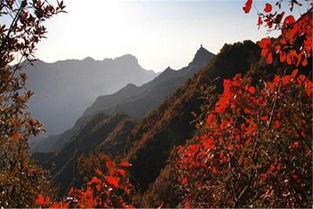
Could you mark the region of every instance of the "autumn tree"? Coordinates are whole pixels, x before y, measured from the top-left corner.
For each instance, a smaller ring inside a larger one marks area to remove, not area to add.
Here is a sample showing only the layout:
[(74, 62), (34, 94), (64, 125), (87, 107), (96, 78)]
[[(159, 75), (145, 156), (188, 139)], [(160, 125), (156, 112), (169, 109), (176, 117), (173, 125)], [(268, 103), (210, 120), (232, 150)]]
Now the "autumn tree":
[(251, 84), (252, 78), (241, 78), (240, 74), (231, 80), (224, 80), (224, 92), (218, 100), (214, 108), (208, 112), (204, 127), (191, 145), (177, 147), (176, 157), (172, 164), (172, 168), (177, 178), (177, 191), (182, 195), (181, 204), (191, 207), (308, 207), (312, 202), (312, 164), (308, 159), (312, 158), (311, 142), (312, 130), (312, 82), (306, 77), (294, 71), (292, 75), (276, 76), (274, 80), (264, 83), (264, 86), (256, 89)]
[(27, 62), (31, 64), (35, 59), (34, 53), (37, 45), (42, 38), (44, 38), (47, 31), (43, 24), (46, 20), (59, 13), (64, 11), (63, 1), (57, 2), (56, 7), (47, 1), (35, 0), (2, 0), (0, 3), (0, 17), (1, 21), (0, 26), (0, 207), (30, 207), (34, 206), (34, 200), (39, 192), (47, 193), (52, 191), (49, 187), (49, 182), (45, 177), (45, 172), (30, 161), (28, 147), (28, 140), (31, 135), (35, 135), (42, 131), (41, 123), (31, 117), (26, 104), (33, 93), (26, 86), (27, 77), (25, 72), (23, 72), (22, 64)]
[(119, 163), (115, 161), (110, 157), (102, 153), (91, 153), (86, 157), (80, 157), (79, 164), (81, 172), (84, 178), (89, 178), (87, 182), (83, 184), (80, 188), (71, 188), (62, 200), (58, 202), (53, 202), (49, 195), (38, 194), (36, 201), (37, 206), (55, 208), (132, 208), (134, 207), (131, 202), (131, 196), (134, 191), (134, 187), (131, 183), (127, 173), (127, 169), (131, 164), (123, 161)]
[[(312, 56), (312, 1), (280, 0), (274, 5), (265, 2), (263, 12), (258, 12), (258, 25), (281, 31), (281, 35), (277, 39), (264, 38), (258, 43), (261, 48), (261, 55), (269, 65), (275, 60), (288, 65), (295, 69), (292, 74), (276, 75), (272, 81), (261, 81), (259, 86), (255, 87), (252, 78), (243, 78), (240, 74), (230, 80), (224, 80), (224, 92), (218, 98), (217, 102), (211, 101), (204, 110), (205, 120), (202, 120), (197, 136), (185, 146), (179, 146), (174, 153), (171, 160), (171, 168), (176, 182), (175, 189), (180, 199), (180, 206), (193, 207), (310, 207), (312, 203), (312, 94), (313, 87), (311, 79), (303, 75), (299, 74), (298, 67), (307, 66)], [(284, 14), (282, 3), (289, 3), (288, 10), (292, 12), (295, 6), (309, 5), (307, 10), (296, 20), (294, 16)], [(253, 4), (253, 0), (248, 0), (243, 8), (248, 14)], [(310, 65), (308, 69), (312, 71)]]

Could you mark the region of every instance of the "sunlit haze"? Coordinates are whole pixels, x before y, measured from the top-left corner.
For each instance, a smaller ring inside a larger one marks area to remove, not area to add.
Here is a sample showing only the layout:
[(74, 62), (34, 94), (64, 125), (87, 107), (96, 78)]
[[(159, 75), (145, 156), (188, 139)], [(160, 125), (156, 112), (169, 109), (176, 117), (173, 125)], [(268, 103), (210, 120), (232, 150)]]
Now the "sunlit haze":
[(265, 31), (256, 29), (256, 9), (263, 10), (264, 2), (257, 2), (251, 14), (245, 14), (242, 10), (245, 1), (219, 1), (215, 0), (201, 1), (130, 1), (108, 0), (65, 0), (67, 14), (61, 14), (51, 20), (46, 24), (48, 31), (47, 38), (38, 46), (37, 57), (47, 62), (53, 62), (66, 59), (82, 59), (88, 56), (100, 61), (105, 58), (114, 58), (126, 54), (131, 54), (137, 57), (140, 65), (146, 69), (153, 70), (157, 72), (164, 70), (167, 66), (177, 69), (187, 65), (192, 59), (200, 44), (213, 53), (218, 53), (224, 43), (231, 43), (248, 39), (256, 41), (265, 36)]

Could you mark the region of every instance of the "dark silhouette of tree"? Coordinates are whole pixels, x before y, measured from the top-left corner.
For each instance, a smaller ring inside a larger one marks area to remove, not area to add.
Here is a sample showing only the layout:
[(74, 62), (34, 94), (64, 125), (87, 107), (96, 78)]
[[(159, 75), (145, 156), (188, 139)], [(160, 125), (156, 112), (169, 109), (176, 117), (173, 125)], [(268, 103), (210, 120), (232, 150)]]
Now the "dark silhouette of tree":
[(32, 118), (29, 112), (27, 112), (27, 102), (33, 93), (27, 89), (26, 83), (27, 77), (22, 68), (22, 62), (26, 60), (30, 63), (35, 60), (34, 52), (39, 41), (44, 38), (47, 31), (43, 24), (46, 20), (59, 13), (64, 11), (63, 1), (57, 2), (56, 7), (46, 1), (36, 0), (2, 0), (0, 3), (0, 17), (1, 21), (0, 28), (0, 207), (30, 207), (34, 206), (35, 199), (38, 193), (48, 193), (52, 190), (49, 186), (49, 182), (45, 176), (45, 172), (30, 161), (28, 149), (28, 140), (31, 135), (36, 135), (43, 130), (40, 122)]

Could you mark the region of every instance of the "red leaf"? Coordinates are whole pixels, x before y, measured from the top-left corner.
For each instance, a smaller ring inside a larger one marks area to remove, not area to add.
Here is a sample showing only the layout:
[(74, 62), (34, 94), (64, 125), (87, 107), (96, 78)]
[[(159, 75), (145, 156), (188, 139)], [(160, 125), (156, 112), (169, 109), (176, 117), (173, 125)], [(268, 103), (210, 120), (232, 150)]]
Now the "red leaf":
[(259, 42), (259, 46), (264, 49), (269, 48), (271, 44), (271, 40), (268, 38), (264, 38)]
[(301, 74), (300, 76), (299, 74), (298, 81), (301, 85), (305, 80), (306, 82), (306, 77), (305, 76)]
[(256, 24), (260, 27), (263, 23), (262, 18), (260, 15), (258, 18), (258, 23)]
[(273, 60), (272, 53), (269, 53), (267, 59), (267, 63), (270, 64), (274, 61)]
[(119, 186), (119, 181), (120, 179), (116, 177), (106, 176), (105, 178), (108, 183), (112, 185), (116, 188)]
[(215, 116), (212, 114), (210, 114), (207, 118), (206, 122), (208, 123), (206, 124), (210, 124), (214, 118)]
[(99, 169), (97, 169), (99, 168), (95, 169), (95, 173), (100, 176), (104, 173)]
[(289, 75), (287, 75), (283, 77), (282, 80), (283, 84), (286, 85), (289, 83), (290, 83), (291, 80), (291, 76)]
[(249, 93), (253, 95), (255, 93), (255, 89), (252, 85), (252, 87), (250, 87), (248, 91), (251, 92)]
[(286, 53), (283, 51), (281, 51), (280, 54), (280, 62), (284, 62), (286, 59)]
[(287, 60), (286, 58), (287, 64), (291, 65), (292, 63), (292, 56), (289, 52), (287, 55)]
[(294, 23), (295, 22), (295, 18), (291, 15), (290, 15), (286, 17), (284, 21), (284, 25), (288, 25)]
[(101, 190), (101, 186), (100, 185), (96, 185), (96, 190), (99, 192)]
[(72, 186), (68, 193), (68, 196), (72, 196), (73, 192), (74, 193), (75, 190)]
[(48, 197), (47, 196), (46, 200), (42, 194), (39, 194), (36, 200), (36, 204), (39, 205), (46, 205), (50, 203), (50, 198)]
[(273, 172), (275, 170), (275, 166), (273, 165), (271, 165), (268, 170), (269, 172)]
[(308, 63), (308, 62), (306, 58), (305, 57), (302, 61), (302, 66), (306, 66)]
[(186, 184), (188, 181), (189, 180), (185, 177), (184, 177), (181, 183), (184, 184)]
[(267, 49), (262, 49), (261, 52), (261, 57), (264, 57), (268, 54), (269, 50)]
[(252, 111), (248, 108), (244, 108), (244, 112), (248, 114), (252, 113), (250, 112)]
[(279, 121), (277, 119), (274, 123), (274, 127), (277, 129), (280, 128), (281, 125)]
[(250, 0), (246, 0), (248, 1), (246, 2), (244, 7), (243, 8), (243, 9), (245, 13), (249, 13), (251, 9), (252, 3), (254, 1)]
[(94, 183), (98, 183), (96, 184), (101, 183), (101, 180), (99, 178), (95, 177), (93, 177), (92, 180), (87, 183), (87, 185), (93, 184)]
[(300, 143), (297, 141), (298, 142), (293, 142), (291, 146), (293, 149), (298, 149), (300, 147)]
[(106, 163), (106, 166), (108, 170), (115, 168), (115, 163), (114, 163), (110, 160), (109, 159)]
[(264, 12), (268, 13), (272, 11), (272, 5), (268, 3), (266, 3), (264, 10)]
[(126, 171), (122, 169), (118, 169), (117, 172), (123, 176), (127, 175), (126, 174)]
[(300, 70), (297, 69), (293, 70), (293, 71), (291, 75), (292, 78), (295, 78), (297, 75), (299, 71)]
[(191, 205), (190, 201), (189, 200), (185, 200), (184, 207), (185, 209), (189, 209)]
[(130, 167), (132, 165), (128, 162), (126, 161), (119, 164), (122, 166), (125, 167)]

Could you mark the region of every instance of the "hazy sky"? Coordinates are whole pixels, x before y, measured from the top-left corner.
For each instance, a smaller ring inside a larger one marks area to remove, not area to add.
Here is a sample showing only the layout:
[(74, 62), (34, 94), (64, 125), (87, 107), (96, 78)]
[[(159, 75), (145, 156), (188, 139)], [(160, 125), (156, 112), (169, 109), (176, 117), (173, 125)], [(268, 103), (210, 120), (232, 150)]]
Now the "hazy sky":
[(64, 0), (68, 13), (59, 15), (46, 23), (48, 30), (47, 39), (42, 41), (38, 46), (37, 57), (48, 62), (67, 59), (81, 59), (90, 56), (98, 60), (106, 58), (113, 58), (126, 54), (132, 54), (138, 58), (140, 64), (146, 69), (157, 71), (162, 71), (168, 66), (177, 69), (187, 65), (192, 59), (200, 44), (213, 53), (218, 53), (224, 43), (231, 43), (248, 39), (256, 41), (265, 36), (265, 30), (257, 30), (256, 24), (257, 18), (256, 9), (262, 10), (266, 1), (260, 1), (256, 3), (250, 14), (244, 14), (242, 8), (246, 0), (218, 0), (186, 1), (172, 0), (164, 1), (96, 0)]

